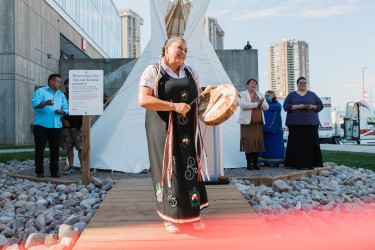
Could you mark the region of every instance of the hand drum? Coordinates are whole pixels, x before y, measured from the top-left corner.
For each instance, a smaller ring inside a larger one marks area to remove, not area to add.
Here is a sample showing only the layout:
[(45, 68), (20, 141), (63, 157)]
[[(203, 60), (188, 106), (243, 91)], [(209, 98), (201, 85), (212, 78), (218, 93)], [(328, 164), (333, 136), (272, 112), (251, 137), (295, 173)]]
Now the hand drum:
[(198, 117), (207, 125), (213, 126), (218, 125), (222, 123), (228, 119), (236, 110), (239, 105), (239, 96), (237, 91), (232, 84), (222, 84), (213, 89), (208, 93), (205, 96), (201, 97), (200, 102), (198, 108)]

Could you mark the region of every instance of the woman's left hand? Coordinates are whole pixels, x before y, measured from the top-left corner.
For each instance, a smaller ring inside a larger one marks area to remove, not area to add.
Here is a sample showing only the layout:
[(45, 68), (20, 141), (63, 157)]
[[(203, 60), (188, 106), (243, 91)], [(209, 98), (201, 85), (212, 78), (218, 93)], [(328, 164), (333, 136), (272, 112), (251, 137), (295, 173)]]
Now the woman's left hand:
[(317, 108), (317, 106), (315, 105), (309, 104), (311, 105), (305, 105), (305, 109), (310, 110), (316, 110)]
[(264, 100), (264, 98), (261, 98), (258, 104), (260, 106), (263, 104)]

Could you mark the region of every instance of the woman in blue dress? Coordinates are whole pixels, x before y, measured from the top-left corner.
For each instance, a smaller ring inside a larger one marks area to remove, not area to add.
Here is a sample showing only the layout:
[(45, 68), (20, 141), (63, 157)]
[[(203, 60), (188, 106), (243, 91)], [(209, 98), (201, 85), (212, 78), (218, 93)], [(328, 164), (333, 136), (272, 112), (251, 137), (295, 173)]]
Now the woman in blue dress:
[(270, 90), (265, 93), (266, 101), (269, 105), (269, 109), (265, 112), (264, 110), (265, 122), (262, 127), (263, 131), (263, 136), (265, 148), (265, 152), (260, 152), (259, 159), (259, 163), (266, 165), (279, 167), (278, 166), (284, 163), (284, 146), (283, 133), (281, 113), (282, 107), (278, 101), (274, 92)]

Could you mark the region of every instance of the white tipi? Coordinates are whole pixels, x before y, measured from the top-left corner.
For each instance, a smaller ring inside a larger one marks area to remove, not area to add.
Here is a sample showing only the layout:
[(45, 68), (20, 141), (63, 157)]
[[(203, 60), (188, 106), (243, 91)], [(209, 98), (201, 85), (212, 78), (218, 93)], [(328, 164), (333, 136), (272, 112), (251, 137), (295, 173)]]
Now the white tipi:
[[(171, 20), (166, 18), (172, 16), (168, 10), (179, 9), (168, 0), (150, 0), (151, 26), (151, 39), (123, 85), (104, 113), (93, 126), (91, 130), (91, 168), (104, 169), (133, 173), (138, 173), (149, 167), (147, 144), (145, 129), (145, 110), (138, 105), (137, 95), (140, 77), (147, 65), (158, 62), (158, 58), (162, 47), (167, 38), (166, 21)], [(216, 86), (220, 84), (231, 82), (203, 30), (203, 24), (209, 1), (204, 0), (185, 1), (185, 11), (179, 11), (185, 15), (189, 9), (190, 11), (187, 21), (186, 28), (183, 32), (189, 51), (186, 64), (195, 68), (198, 72), (201, 86), (211, 85)], [(221, 143), (213, 145), (220, 148), (215, 150), (218, 154), (217, 158), (220, 162), (215, 164), (223, 165), (221, 151)], [(220, 133), (213, 131), (214, 141), (221, 141)], [(238, 155), (233, 155), (228, 162), (238, 161)], [(235, 129), (231, 128), (235, 134), (239, 131), (238, 125)], [(232, 117), (227, 124), (231, 127), (233, 121)], [(179, 28), (186, 27), (179, 22)], [(183, 1), (177, 0), (173, 4)], [(226, 146), (233, 148), (233, 144)], [(236, 145), (240, 144), (236, 141)]]

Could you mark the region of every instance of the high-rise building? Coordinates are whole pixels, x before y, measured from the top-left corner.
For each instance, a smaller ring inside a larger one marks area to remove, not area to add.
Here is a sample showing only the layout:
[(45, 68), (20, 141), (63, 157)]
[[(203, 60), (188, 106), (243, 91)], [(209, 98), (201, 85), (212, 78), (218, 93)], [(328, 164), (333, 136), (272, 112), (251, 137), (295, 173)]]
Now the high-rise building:
[(299, 41), (295, 39), (283, 39), (283, 40), (275, 43), (269, 46), (269, 86), (270, 90), (274, 91), (278, 97), (286, 97), (288, 94), (296, 89), (296, 81), (300, 76), (304, 76), (307, 80), (307, 87), (309, 90), (309, 57), (308, 44), (303, 41)]
[(143, 25), (143, 20), (138, 14), (133, 11), (129, 9), (124, 9), (119, 11), (121, 18), (122, 41), (121, 46), (121, 53), (122, 57), (127, 58), (138, 58), (141, 54), (141, 45), (140, 30), (140, 26)]
[(210, 42), (215, 50), (223, 50), (224, 48), (224, 37), (225, 33), (223, 29), (222, 30), (220, 26), (215, 18), (210, 17), (206, 16), (204, 22), (204, 31), (208, 37)]

